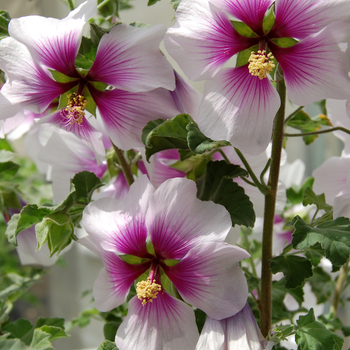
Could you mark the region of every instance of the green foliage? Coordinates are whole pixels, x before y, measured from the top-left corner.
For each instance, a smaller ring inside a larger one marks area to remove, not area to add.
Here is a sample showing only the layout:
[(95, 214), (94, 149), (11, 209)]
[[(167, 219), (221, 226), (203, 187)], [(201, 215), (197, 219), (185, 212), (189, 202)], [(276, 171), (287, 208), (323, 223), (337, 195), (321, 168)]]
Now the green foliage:
[(291, 224), (295, 227), (295, 231), (293, 234), (292, 244), (295, 249), (306, 249), (312, 247), (318, 243), (323, 250), (325, 255), (334, 265), (339, 266), (344, 265), (349, 258), (350, 246), (350, 237), (349, 233), (350, 229), (350, 221), (348, 218), (340, 217), (333, 221), (328, 221), (321, 224), (316, 227), (315, 228), (307, 224), (298, 216), (296, 216)]
[(99, 347), (97, 350), (118, 350), (118, 349), (115, 344), (115, 343), (109, 340), (105, 340)]
[(8, 12), (2, 10), (1, 12), (0, 10), (0, 38), (3, 37), (9, 36), (8, 29), (8, 25), (11, 19), (11, 18)]
[(194, 153), (201, 154), (205, 152), (221, 146), (226, 146), (230, 144), (225, 141), (213, 141), (205, 136), (199, 129), (197, 125), (193, 120), (189, 114), (180, 114), (169, 120), (165, 121), (161, 119), (150, 121), (143, 130), (142, 135), (142, 140), (146, 147), (146, 157), (148, 162), (151, 156), (156, 153), (163, 150), (170, 149), (190, 150)]
[(276, 325), (273, 329), (273, 333), (269, 340), (270, 340), (276, 343), (278, 342), (287, 340), (287, 337), (293, 334), (294, 332), (294, 326), (290, 324), (286, 325), (278, 324), (280, 325)]
[(151, 6), (158, 2), (159, 1), (161, 0), (148, 0), (147, 6)]
[(207, 316), (206, 315), (202, 310), (198, 309), (197, 309), (193, 312), (195, 312), (195, 315), (197, 327), (200, 333), (203, 327)]
[(233, 227), (237, 224), (253, 228), (255, 220), (255, 213), (253, 209), (253, 205), (244, 191), (238, 184), (232, 181), (233, 178), (240, 176), (246, 176), (248, 172), (236, 165), (228, 164), (224, 161), (217, 161), (215, 162), (208, 162), (205, 175), (200, 178), (196, 181), (197, 185), (197, 197), (202, 200), (206, 201), (210, 200), (215, 203), (223, 205), (227, 209), (231, 216), (232, 223)]
[(176, 11), (181, 1), (182, 0), (170, 0), (170, 2), (174, 10)]
[[(300, 111), (291, 119), (286, 124), (291, 127), (299, 130), (303, 133), (314, 132), (320, 130), (322, 125), (327, 126), (333, 126), (329, 120), (325, 115), (321, 115), (311, 118), (304, 111)], [(311, 144), (319, 135), (310, 135), (308, 136), (303, 136), (303, 139), (306, 145)], [(280, 40), (279, 38), (275, 40)], [(285, 38), (280, 38), (283, 39)]]
[(331, 278), (329, 274), (324, 271), (321, 267), (315, 267), (313, 270), (313, 276), (307, 281), (310, 283), (312, 290), (315, 295), (317, 299), (318, 304), (326, 302), (332, 295), (334, 291), (335, 283)]
[(298, 328), (296, 332), (295, 339), (297, 343), (301, 350), (341, 350), (344, 340), (340, 337), (334, 333), (328, 330), (324, 325), (319, 322), (315, 321), (314, 312), (312, 308), (307, 315), (299, 317), (299, 320), (297, 320)]
[[(280, 255), (272, 258), (270, 264), (272, 272), (275, 274), (279, 272), (283, 272), (285, 279), (285, 285), (287, 289), (293, 289), (297, 287), (303, 286), (305, 279), (306, 279), (312, 276), (312, 266), (309, 260), (303, 257), (294, 255)], [(294, 272), (298, 271), (298, 273)]]
[(323, 256), (323, 249), (322, 249), (320, 244), (317, 244), (313, 246), (304, 251), (305, 256), (309, 259), (313, 266), (317, 266), (320, 262)]
[(82, 39), (81, 43), (75, 62), (75, 66), (80, 68), (86, 70), (86, 74), (88, 71), (92, 66), (96, 56), (97, 48), (94, 44), (92, 40), (83, 36)]
[(302, 203), (303, 199), (303, 194), (307, 187), (312, 187), (315, 178), (309, 177), (304, 182), (300, 187), (293, 185), (291, 188), (287, 189), (286, 193), (287, 199), (286, 210), (297, 204), (298, 204)]
[(255, 38), (259, 36), (246, 24), (244, 22), (231, 20), (231, 22), (236, 31), (240, 34), (245, 37), (251, 38)]
[(105, 339), (106, 339), (113, 342), (115, 339), (116, 333), (122, 321), (111, 321), (113, 322), (109, 322), (105, 323), (103, 330), (104, 335)]

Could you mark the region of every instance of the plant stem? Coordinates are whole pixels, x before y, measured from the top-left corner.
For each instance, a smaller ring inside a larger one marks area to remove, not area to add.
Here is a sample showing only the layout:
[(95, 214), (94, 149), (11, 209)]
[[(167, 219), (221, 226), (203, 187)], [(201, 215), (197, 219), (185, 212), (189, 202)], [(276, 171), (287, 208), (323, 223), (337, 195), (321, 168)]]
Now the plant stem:
[(322, 134), (328, 133), (339, 130), (340, 131), (342, 131), (348, 134), (350, 134), (350, 130), (347, 129), (342, 127), (336, 127), (332, 128), (329, 128), (329, 129), (312, 132), (303, 133), (291, 134), (285, 133), (284, 136), (287, 137), (298, 137)]
[(134, 177), (132, 172), (131, 167), (125, 159), (123, 151), (120, 149), (111, 141), (118, 161), (121, 167), (129, 186), (134, 182)]
[(243, 155), (240, 150), (235, 147), (234, 148), (237, 154), (243, 163), (248, 173), (256, 186), (261, 192), (265, 195), (269, 190), (270, 189), (263, 185), (262, 185), (254, 173), (249, 164)]
[(67, 0), (69, 8), (70, 8), (70, 11), (73, 11), (75, 8), (75, 0)]
[(287, 122), (289, 121), (299, 112), (305, 107), (303, 106), (301, 106), (298, 108), (288, 116), (285, 120), (285, 124), (289, 123)]
[(101, 2), (97, 7), (98, 11), (99, 10), (104, 6), (110, 2), (110, 0), (105, 0)]
[(333, 301), (331, 308), (331, 312), (333, 312), (334, 316), (332, 317), (336, 318), (337, 316), (338, 311), (338, 307), (340, 300), (341, 294), (344, 289), (344, 285), (347, 279), (349, 267), (349, 259), (346, 264), (342, 267), (336, 283), (334, 294)]
[(270, 267), (270, 261), (272, 257), (273, 228), (274, 224), (275, 207), (277, 190), (279, 175), (281, 155), (284, 135), (284, 122), (285, 110), (286, 90), (284, 80), (283, 78), (277, 82), (276, 87), (281, 100), (281, 105), (275, 117), (273, 127), (272, 139), (271, 162), (268, 186), (270, 187), (270, 191), (265, 196), (264, 224), (263, 227), (262, 254), (261, 290), (260, 307), (260, 313), (261, 331), (264, 337), (268, 335), (271, 328), (272, 310), (272, 273)]

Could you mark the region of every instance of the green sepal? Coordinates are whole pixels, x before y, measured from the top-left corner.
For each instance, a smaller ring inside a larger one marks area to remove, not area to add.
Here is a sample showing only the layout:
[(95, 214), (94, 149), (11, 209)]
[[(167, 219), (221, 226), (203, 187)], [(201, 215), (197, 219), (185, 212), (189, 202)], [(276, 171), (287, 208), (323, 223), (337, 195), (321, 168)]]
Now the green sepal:
[(163, 261), (165, 264), (166, 265), (170, 267), (175, 266), (180, 262), (180, 260), (174, 259), (168, 259)]
[(274, 5), (272, 5), (267, 11), (264, 16), (263, 23), (263, 30), (265, 34), (268, 34), (274, 25), (276, 17), (275, 18)]
[(88, 71), (92, 66), (96, 57), (97, 48), (94, 44), (91, 38), (87, 38), (83, 36), (82, 39), (81, 43), (77, 56), (75, 60), (75, 66), (81, 69), (79, 73), (84, 76), (86, 75)]
[(79, 78), (74, 78), (67, 76), (64, 74), (58, 71), (52, 69), (48, 69), (50, 72), (53, 78), (56, 82), (63, 83), (71, 82), (78, 79)]
[(292, 243), (294, 248), (302, 250), (313, 246), (319, 243), (324, 252), (325, 257), (331, 261), (334, 265), (339, 266), (344, 265), (349, 258), (350, 246), (350, 221), (348, 218), (340, 217), (335, 220), (325, 222), (315, 227), (313, 227), (304, 222), (298, 215), (293, 220), (292, 224), (295, 228), (293, 235)]
[(126, 255), (118, 255), (119, 257), (120, 258), (127, 263), (133, 265), (138, 265), (143, 263), (149, 261), (149, 259), (139, 257), (132, 255), (124, 254)]
[(77, 86), (74, 87), (66, 92), (61, 95), (60, 94), (59, 100), (59, 104), (58, 109), (60, 110), (66, 108), (68, 104), (69, 98), (68, 100), (68, 96), (72, 94), (77, 92)]
[(215, 203), (223, 205), (227, 209), (231, 216), (232, 226), (238, 225), (242, 225), (253, 228), (255, 220), (255, 213), (253, 209), (253, 205), (249, 198), (245, 193), (243, 188), (238, 185), (237, 183), (232, 181), (233, 178), (241, 176), (246, 176), (248, 172), (236, 165), (228, 164), (224, 161), (219, 161), (213, 162), (211, 161), (207, 163), (207, 167), (205, 175), (200, 178), (196, 181), (197, 187), (197, 197), (203, 201), (207, 201), (211, 200)]
[[(303, 257), (294, 255), (282, 255), (271, 258), (270, 265), (272, 273), (275, 274), (279, 272), (283, 272), (285, 279), (285, 287), (288, 289), (293, 289), (299, 287), (303, 285), (305, 280), (306, 279), (312, 276), (312, 266), (309, 260)], [(295, 273), (296, 270), (299, 273)]]
[(88, 88), (84, 90), (84, 97), (86, 98), (87, 102), (85, 109), (89, 112), (94, 116), (96, 117), (96, 104), (90, 93), (89, 89)]
[(259, 36), (246, 24), (244, 22), (231, 20), (231, 22), (236, 31), (240, 34), (245, 37), (252, 38), (258, 38)]
[(286, 48), (291, 47), (298, 43), (299, 41), (293, 38), (289, 37), (285, 37), (281, 38), (275, 38), (271, 39), (272, 42), (278, 46), (282, 48)]
[(236, 61), (236, 67), (240, 67), (245, 65), (248, 64), (248, 61), (252, 52), (256, 52), (258, 49), (258, 45), (255, 45), (238, 53)]
[(160, 277), (160, 281), (162, 286), (165, 290), (167, 292), (171, 295), (174, 296), (173, 292), (174, 288), (173, 284), (169, 278), (168, 277), (163, 270), (162, 268), (161, 270)]
[(155, 255), (155, 250), (153, 245), (151, 241), (149, 240), (147, 240), (146, 243), (146, 248), (148, 253), (152, 255)]
[(108, 86), (108, 84), (101, 82), (94, 81), (90, 81), (90, 84), (94, 86), (93, 87), (100, 91), (105, 91)]
[(316, 321), (315, 318), (313, 309), (311, 308), (308, 314), (304, 316), (300, 316), (298, 320), (297, 319), (298, 328), (295, 336), (295, 340), (300, 349), (317, 350), (341, 350), (344, 340), (339, 336), (329, 330), (321, 323)]

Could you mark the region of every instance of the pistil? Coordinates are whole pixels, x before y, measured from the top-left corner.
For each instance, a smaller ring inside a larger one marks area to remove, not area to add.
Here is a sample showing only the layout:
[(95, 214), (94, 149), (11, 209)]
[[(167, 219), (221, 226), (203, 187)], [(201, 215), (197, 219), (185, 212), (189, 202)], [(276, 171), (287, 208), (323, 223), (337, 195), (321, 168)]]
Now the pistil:
[(274, 59), (271, 52), (270, 53), (266, 55), (266, 51), (264, 50), (258, 50), (257, 53), (253, 52), (252, 51), (248, 61), (249, 63), (248, 67), (249, 71), (250, 74), (254, 76), (258, 76), (260, 80), (266, 78), (268, 73), (272, 71), (275, 66), (273, 59)]
[(61, 111), (61, 115), (65, 118), (67, 119), (66, 124), (69, 125), (76, 123), (79, 125), (81, 125), (83, 121), (85, 114), (85, 108), (88, 102), (83, 96), (79, 94), (74, 93), (67, 96), (68, 98), (68, 102), (67, 107), (62, 110)]
[(148, 277), (146, 281), (142, 281), (137, 283), (136, 288), (137, 295), (140, 301), (141, 299), (142, 303), (142, 306), (146, 305), (146, 303), (151, 302), (155, 299), (156, 299), (158, 294), (162, 289), (161, 285), (156, 283), (155, 284), (156, 280), (151, 281), (149, 277)]

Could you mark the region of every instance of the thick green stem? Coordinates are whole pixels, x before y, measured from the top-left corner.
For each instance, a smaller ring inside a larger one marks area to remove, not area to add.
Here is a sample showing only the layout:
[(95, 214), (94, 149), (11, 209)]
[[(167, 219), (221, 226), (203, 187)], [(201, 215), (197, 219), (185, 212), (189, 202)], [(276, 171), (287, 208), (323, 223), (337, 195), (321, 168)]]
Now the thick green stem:
[(110, 0), (105, 0), (101, 2), (97, 7), (98, 11), (99, 10), (104, 6), (110, 2)]
[(124, 174), (129, 186), (134, 182), (134, 177), (132, 172), (131, 167), (127, 161), (126, 162), (123, 151), (113, 144), (113, 142), (112, 142), (118, 162)]
[(75, 0), (67, 0), (69, 8), (70, 8), (70, 11), (73, 11), (75, 8)]
[(276, 83), (276, 88), (281, 100), (281, 105), (275, 117), (274, 121), (272, 139), (271, 164), (268, 185), (270, 189), (269, 193), (265, 195), (264, 225), (263, 228), (262, 253), (261, 293), (260, 304), (260, 313), (261, 331), (264, 337), (268, 335), (271, 328), (272, 310), (272, 273), (270, 267), (270, 261), (272, 257), (273, 228), (274, 224), (275, 207), (277, 190), (279, 176), (280, 164), (284, 133), (284, 122), (285, 110), (286, 90), (284, 80), (282, 79)]
[(347, 129), (342, 127), (335, 127), (333, 128), (329, 128), (329, 129), (312, 132), (302, 133), (291, 134), (287, 133), (284, 134), (285, 137), (299, 137), (315, 135), (329, 133), (335, 131), (342, 131), (348, 134), (350, 134), (350, 130)]
[(342, 267), (336, 283), (333, 299), (333, 302), (331, 308), (331, 312), (333, 312), (334, 316), (332, 317), (336, 318), (337, 317), (338, 309), (339, 304), (341, 295), (344, 289), (344, 285), (347, 279), (349, 270), (349, 259), (346, 264)]

